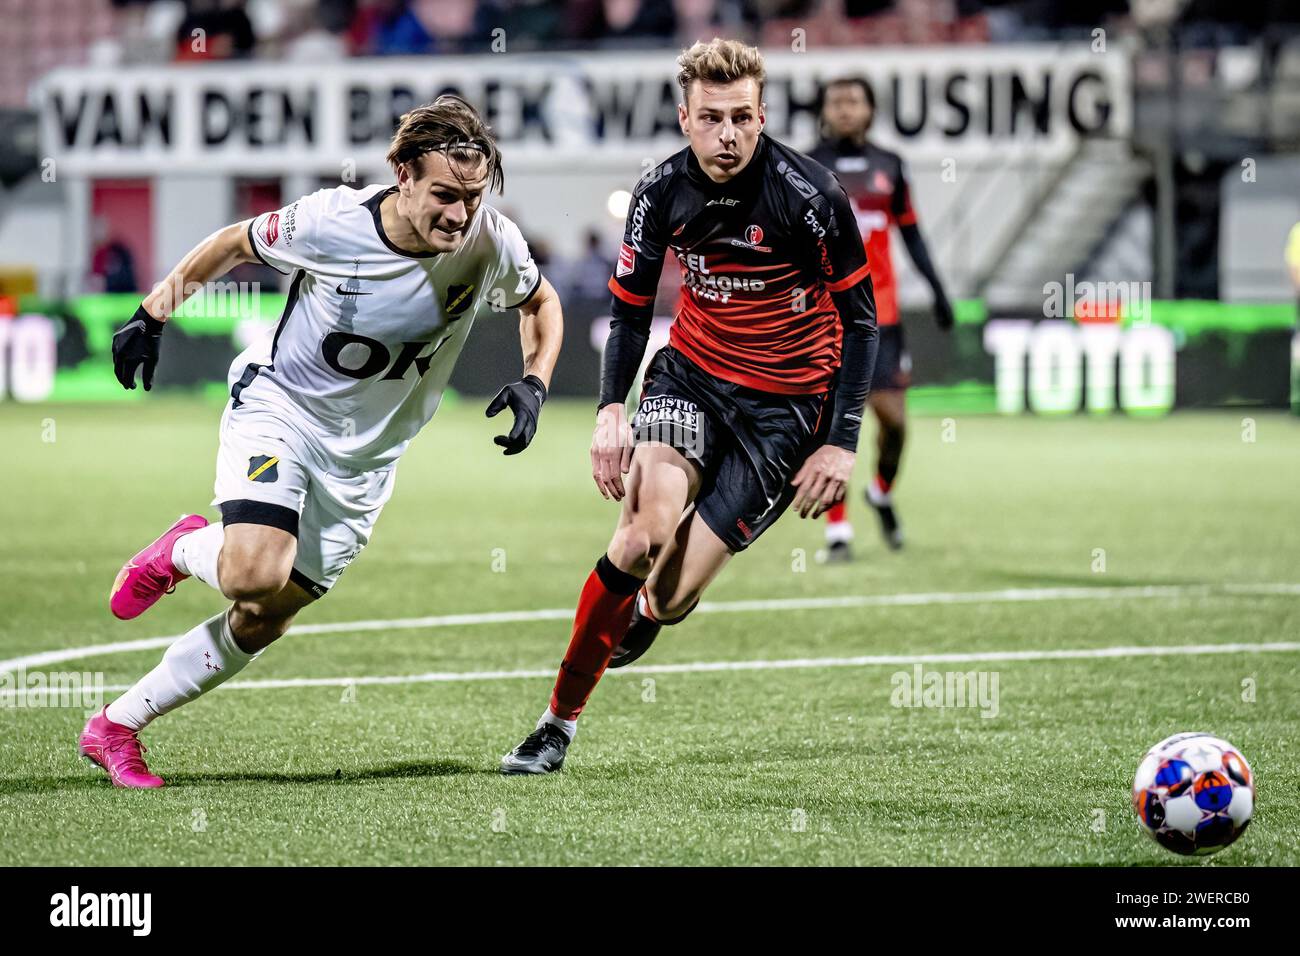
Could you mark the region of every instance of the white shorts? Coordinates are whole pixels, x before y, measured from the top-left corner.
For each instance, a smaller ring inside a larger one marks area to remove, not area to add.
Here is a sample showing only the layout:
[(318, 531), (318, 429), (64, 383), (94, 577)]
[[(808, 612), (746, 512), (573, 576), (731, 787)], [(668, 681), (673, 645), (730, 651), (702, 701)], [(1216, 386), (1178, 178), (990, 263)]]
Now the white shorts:
[(278, 527), (297, 535), (297, 553), (290, 579), (317, 597), (323, 596), (367, 543), (382, 508), (391, 495), (395, 484), (396, 462), (375, 470), (359, 471), (332, 464), (304, 426), (295, 427), (285, 414), (266, 406), (246, 403), (237, 408), (228, 406), (222, 416), (213, 505), (221, 508), (224, 524), (253, 523)]

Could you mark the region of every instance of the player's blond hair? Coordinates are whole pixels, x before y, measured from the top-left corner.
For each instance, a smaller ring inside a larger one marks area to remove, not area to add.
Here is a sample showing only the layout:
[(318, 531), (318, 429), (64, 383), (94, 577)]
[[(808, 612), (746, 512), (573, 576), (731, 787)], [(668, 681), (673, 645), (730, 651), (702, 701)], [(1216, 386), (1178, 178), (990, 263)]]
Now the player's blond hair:
[(685, 102), (692, 82), (698, 80), (711, 83), (724, 84), (751, 77), (757, 82), (760, 102), (766, 77), (765, 67), (762, 55), (757, 47), (747, 45), (740, 41), (715, 38), (708, 42), (697, 42), (680, 54), (677, 61), (679, 68), (677, 78)]
[(432, 103), (415, 108), (402, 116), (389, 148), (387, 160), (395, 172), (402, 163), (413, 163), (417, 174), (420, 169), (419, 161), (426, 153), (440, 151), (451, 160), (474, 167), (483, 159), (487, 162), (491, 189), (500, 193), (504, 183), (501, 155), (492, 132), (474, 107), (455, 94), (443, 94)]

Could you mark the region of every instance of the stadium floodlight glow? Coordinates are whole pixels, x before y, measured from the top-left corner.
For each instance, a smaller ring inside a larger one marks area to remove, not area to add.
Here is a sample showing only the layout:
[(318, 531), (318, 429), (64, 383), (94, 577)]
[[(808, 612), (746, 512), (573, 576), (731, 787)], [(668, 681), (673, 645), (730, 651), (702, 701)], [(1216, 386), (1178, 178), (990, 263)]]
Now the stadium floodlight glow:
[(607, 201), (607, 210), (611, 216), (618, 220), (625, 220), (631, 204), (632, 195), (629, 191), (620, 189), (611, 193)]

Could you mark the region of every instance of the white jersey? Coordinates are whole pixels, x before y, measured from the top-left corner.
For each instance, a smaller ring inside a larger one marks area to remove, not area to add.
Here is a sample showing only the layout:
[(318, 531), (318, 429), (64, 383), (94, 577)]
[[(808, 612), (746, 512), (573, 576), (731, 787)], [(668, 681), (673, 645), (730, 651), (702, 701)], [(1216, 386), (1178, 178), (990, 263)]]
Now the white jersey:
[(285, 413), (295, 425), (306, 428), (330, 458), (351, 469), (380, 468), (398, 459), (410, 440), (433, 415), (476, 315), (482, 309), (505, 311), (525, 303), (540, 285), (541, 275), (517, 226), (496, 209), (483, 205), (476, 213), (458, 250), (450, 253), (409, 253), (396, 248), (383, 231), (379, 203), (397, 187), (377, 185), (358, 190), (343, 186), (317, 191), (280, 210), (259, 216), (249, 224), (251, 246), (262, 261), (292, 278), (285, 308), (275, 331), (237, 356), (229, 375), (233, 406), (267, 406)]

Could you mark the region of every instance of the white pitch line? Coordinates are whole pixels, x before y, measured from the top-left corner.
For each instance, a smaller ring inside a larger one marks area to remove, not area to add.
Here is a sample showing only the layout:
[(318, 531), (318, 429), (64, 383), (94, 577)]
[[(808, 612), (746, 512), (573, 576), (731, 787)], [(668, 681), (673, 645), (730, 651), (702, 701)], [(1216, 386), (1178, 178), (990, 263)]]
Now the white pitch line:
[[(790, 598), (700, 603), (697, 614), (964, 604), (1013, 603), (1066, 600), (1121, 600), (1253, 595), (1260, 596), (1300, 595), (1300, 583), (1260, 583), (1256, 584), (1131, 586), (1119, 587), (1065, 587), (964, 592), (929, 592), (902, 594)], [(384, 620), (379, 619), (295, 625), (291, 633), (296, 636), (387, 630), (435, 628), (507, 623), (524, 623), (572, 619), (573, 610), (569, 608), (470, 613)], [(168, 647), (182, 635), (177, 634), (40, 652), (0, 661), (0, 672), (36, 668), (66, 661)]]
[[(939, 653), (904, 655), (875, 655), (774, 660), (725, 661), (636, 666), (613, 675), (669, 674), (829, 668), (931, 664), (1032, 662), (1036, 661), (1234, 654), (1300, 651), (1300, 642), (1273, 642), (1269, 643), (1237, 643), (1170, 646), (1122, 646), (1080, 649)], [(525, 670), (441, 672), (407, 675), (276, 679), (233, 681), (221, 686), (233, 690), (259, 690), (316, 687), (380, 686), (429, 683), (471, 682), (555, 677), (555, 668)], [(0, 691), (0, 700), (20, 695), (40, 697), (48, 691), (33, 689)], [(103, 685), (103, 692), (126, 691), (131, 685)]]

